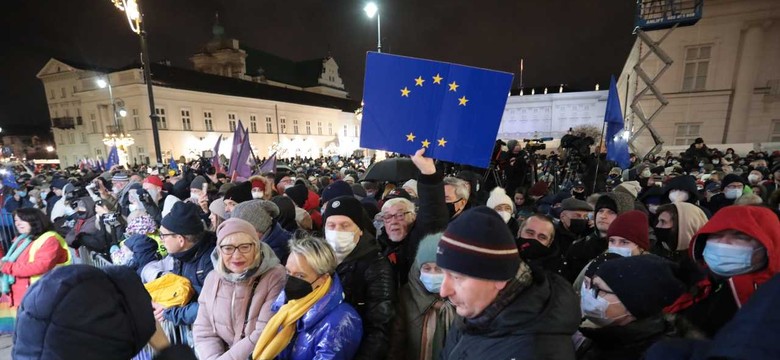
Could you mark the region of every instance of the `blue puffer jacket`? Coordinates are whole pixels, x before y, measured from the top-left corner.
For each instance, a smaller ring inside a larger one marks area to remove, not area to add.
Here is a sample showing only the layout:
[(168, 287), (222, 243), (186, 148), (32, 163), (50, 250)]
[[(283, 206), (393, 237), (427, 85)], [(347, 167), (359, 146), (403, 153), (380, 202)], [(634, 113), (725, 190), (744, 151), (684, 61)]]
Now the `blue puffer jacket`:
[[(353, 359), (357, 352), (362, 338), (362, 320), (354, 309), (344, 301), (343, 289), (337, 276), (332, 276), (332, 284), (327, 294), (321, 299), (298, 321), (296, 331), (292, 341), (287, 347), (276, 359), (282, 360), (335, 359)], [(272, 311), (277, 312), (286, 301), (286, 296), (283, 290), (272, 306)]]
[(289, 254), (289, 241), (292, 237), (292, 233), (285, 230), (278, 222), (274, 220), (269, 232), (264, 235), (261, 241), (269, 245), (272, 249), (283, 265), (285, 265)]
[(206, 232), (201, 240), (192, 248), (186, 251), (168, 255), (174, 258), (174, 267), (172, 272), (177, 275), (181, 275), (189, 279), (196, 293), (190, 301), (189, 305), (170, 307), (164, 311), (164, 318), (176, 325), (192, 325), (197, 317), (198, 309), (198, 296), (202, 289), (206, 277), (213, 269), (213, 264), (210, 257), (216, 246), (216, 235), (212, 232)]
[(124, 243), (130, 250), (133, 254), (132, 262), (127, 265), (137, 272), (138, 275), (141, 276), (142, 270), (146, 265), (152, 261), (159, 260), (158, 245), (156, 241), (144, 234), (132, 234)]

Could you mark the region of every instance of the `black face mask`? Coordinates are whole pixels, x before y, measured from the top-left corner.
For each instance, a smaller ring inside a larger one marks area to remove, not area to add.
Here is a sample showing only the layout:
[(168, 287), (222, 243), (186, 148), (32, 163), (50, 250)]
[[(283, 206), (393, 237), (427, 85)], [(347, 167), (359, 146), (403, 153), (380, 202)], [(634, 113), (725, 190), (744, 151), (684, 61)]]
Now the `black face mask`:
[(655, 235), (658, 241), (668, 246), (668, 250), (673, 251), (677, 250), (677, 242), (678, 244), (677, 238), (673, 233), (671, 228), (659, 228), (655, 227), (654, 230)]
[(313, 291), (313, 289), (310, 283), (302, 279), (292, 276), (288, 275), (284, 290), (286, 295), (287, 301), (292, 300), (296, 300), (302, 298), (306, 296)]
[(584, 192), (584, 191), (582, 192), (572, 192), (573, 197), (579, 200), (585, 201), (586, 200), (586, 196)]
[(450, 219), (454, 217), (456, 213), (455, 204), (462, 200), (463, 199), (459, 199), (451, 203), (446, 203), (446, 204)]
[(568, 230), (576, 235), (581, 235), (585, 234), (588, 230), (588, 220), (586, 219), (570, 219), (570, 223), (569, 228)]
[(532, 260), (542, 258), (548, 256), (554, 252), (554, 249), (545, 246), (535, 239), (532, 239), (520, 237), (518, 240), (519, 250), (520, 256), (524, 259)]

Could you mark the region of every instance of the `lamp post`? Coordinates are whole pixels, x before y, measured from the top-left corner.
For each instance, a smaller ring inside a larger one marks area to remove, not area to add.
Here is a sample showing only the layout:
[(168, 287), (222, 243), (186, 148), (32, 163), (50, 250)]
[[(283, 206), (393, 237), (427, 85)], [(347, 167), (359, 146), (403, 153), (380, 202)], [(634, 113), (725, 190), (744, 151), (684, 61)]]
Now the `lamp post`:
[(134, 144), (134, 140), (132, 136), (123, 132), (123, 128), (119, 122), (119, 117), (125, 117), (127, 113), (124, 107), (124, 102), (120, 99), (114, 99), (112, 87), (110, 80), (110, 75), (106, 73), (106, 77), (97, 78), (96, 82), (99, 88), (108, 88), (108, 89), (113, 115), (114, 124), (105, 135), (103, 142), (106, 146), (111, 147), (116, 146), (120, 159), (120, 163), (125, 164), (126, 162), (126, 147)]
[(144, 78), (147, 87), (150, 110), (150, 117), (152, 124), (152, 130), (157, 166), (159, 167), (163, 166), (159, 135), (158, 120), (154, 103), (153, 88), (151, 80), (149, 54), (143, 20), (143, 15), (140, 4), (138, 0), (111, 0), (114, 5), (121, 11), (125, 12), (132, 31), (140, 36), (141, 55)]
[(381, 53), (381, 26), (380, 15), (378, 10), (378, 6), (374, 2), (370, 2), (363, 8), (369, 18), (373, 18), (375, 14), (377, 18), (377, 52)]

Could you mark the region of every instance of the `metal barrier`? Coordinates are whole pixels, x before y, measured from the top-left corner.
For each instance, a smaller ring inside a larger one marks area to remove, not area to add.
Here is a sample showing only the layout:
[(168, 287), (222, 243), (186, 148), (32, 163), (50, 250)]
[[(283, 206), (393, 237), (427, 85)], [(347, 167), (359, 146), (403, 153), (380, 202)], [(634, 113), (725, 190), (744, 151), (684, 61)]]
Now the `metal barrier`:
[(14, 224), (13, 215), (7, 212), (4, 209), (0, 211), (0, 247), (1, 245), (4, 254), (8, 248), (9, 250), (12, 240), (17, 236), (17, 232)]

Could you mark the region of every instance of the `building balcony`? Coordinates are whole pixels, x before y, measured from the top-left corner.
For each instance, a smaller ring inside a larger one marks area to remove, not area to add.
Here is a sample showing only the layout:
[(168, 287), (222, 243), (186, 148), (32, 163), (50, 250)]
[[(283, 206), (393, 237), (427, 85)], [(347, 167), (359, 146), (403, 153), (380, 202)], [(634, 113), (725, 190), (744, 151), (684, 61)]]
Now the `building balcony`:
[(52, 118), (52, 127), (60, 129), (74, 129), (75, 127), (75, 121), (74, 117), (61, 117), (57, 118)]

